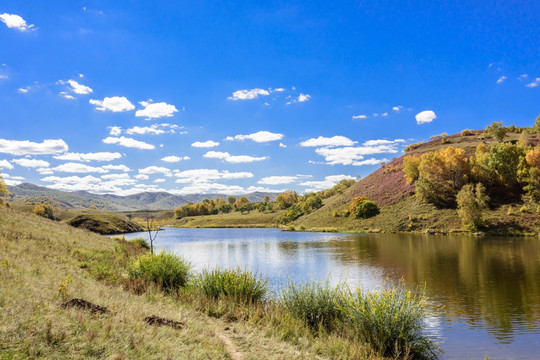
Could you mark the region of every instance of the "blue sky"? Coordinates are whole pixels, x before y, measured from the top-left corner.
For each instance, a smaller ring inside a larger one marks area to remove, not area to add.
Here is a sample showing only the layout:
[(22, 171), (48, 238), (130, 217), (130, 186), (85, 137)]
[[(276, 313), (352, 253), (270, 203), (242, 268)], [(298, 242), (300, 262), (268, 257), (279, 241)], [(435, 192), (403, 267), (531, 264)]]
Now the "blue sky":
[(177, 194), (200, 193), (240, 194), (257, 190), (268, 191), (291, 189), (301, 192), (328, 188), (344, 177), (364, 176), (377, 169), (380, 163), (401, 155), (406, 145), (443, 132), (454, 133), (466, 128), (480, 129), (494, 121), (530, 127), (540, 112), (540, 3), (511, 1), (373, 1), (313, 2), (99, 1), (17, 1), (2, 1), (0, 9), (0, 169), (7, 184), (29, 182), (58, 189), (120, 194), (165, 190)]

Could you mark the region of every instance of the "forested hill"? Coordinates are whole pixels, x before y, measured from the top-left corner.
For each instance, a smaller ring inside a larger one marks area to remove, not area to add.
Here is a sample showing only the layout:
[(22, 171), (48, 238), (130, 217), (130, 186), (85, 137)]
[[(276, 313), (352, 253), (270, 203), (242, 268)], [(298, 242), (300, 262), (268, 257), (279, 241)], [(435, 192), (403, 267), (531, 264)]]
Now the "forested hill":
[[(23, 183), (16, 186), (9, 186), (11, 200), (17, 203), (34, 202), (39, 203), (48, 202), (55, 206), (61, 207), (66, 209), (73, 208), (87, 208), (93, 205), (100, 209), (110, 211), (162, 210), (165, 209), (172, 209), (190, 202), (199, 202), (205, 199), (214, 199), (220, 197), (228, 197), (224, 194), (193, 194), (180, 196), (171, 194), (166, 192), (145, 192), (127, 196), (120, 196), (108, 194), (103, 195), (90, 193), (85, 191), (67, 192), (51, 189), (27, 183)], [(246, 195), (250, 201), (255, 202), (262, 201), (266, 193), (255, 192)], [(278, 193), (267, 193), (273, 199)]]

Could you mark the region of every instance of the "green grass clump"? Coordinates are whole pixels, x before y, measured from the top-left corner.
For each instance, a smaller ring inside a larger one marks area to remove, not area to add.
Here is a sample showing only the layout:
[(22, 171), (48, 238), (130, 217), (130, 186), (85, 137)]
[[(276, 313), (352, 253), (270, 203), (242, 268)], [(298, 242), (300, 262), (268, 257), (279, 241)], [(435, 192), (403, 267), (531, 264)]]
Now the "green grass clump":
[(143, 249), (150, 250), (150, 246), (147, 240), (141, 237), (139, 237), (131, 239), (128, 241)]
[(185, 286), (188, 282), (190, 278), (191, 263), (171, 253), (161, 251), (158, 255), (147, 254), (140, 256), (129, 269), (129, 274), (132, 279), (142, 279), (146, 281), (154, 282), (164, 289), (169, 290), (174, 290)]
[(317, 330), (321, 327), (327, 331), (331, 331), (337, 328), (338, 324), (344, 319), (343, 313), (341, 309), (344, 305), (342, 300), (344, 292), (343, 286), (332, 287), (327, 280), (325, 283), (311, 282), (298, 285), (290, 282), (281, 295), (280, 302), (292, 315), (301, 320), (313, 330)]
[(269, 289), (268, 280), (252, 272), (239, 269), (216, 269), (212, 270), (204, 270), (197, 280), (196, 285), (204, 295), (211, 297), (215, 299), (222, 297), (232, 298), (239, 302), (251, 303), (264, 301)]
[(423, 333), (427, 311), (427, 298), (424, 292), (419, 290), (414, 292), (406, 289), (402, 282), (397, 285), (375, 292), (365, 292), (358, 288), (354, 292), (349, 290), (345, 295), (341, 297), (344, 304), (341, 309), (345, 317), (354, 329), (358, 338), (362, 341), (370, 345), (382, 356), (412, 358), (436, 358), (440, 350), (435, 342)]

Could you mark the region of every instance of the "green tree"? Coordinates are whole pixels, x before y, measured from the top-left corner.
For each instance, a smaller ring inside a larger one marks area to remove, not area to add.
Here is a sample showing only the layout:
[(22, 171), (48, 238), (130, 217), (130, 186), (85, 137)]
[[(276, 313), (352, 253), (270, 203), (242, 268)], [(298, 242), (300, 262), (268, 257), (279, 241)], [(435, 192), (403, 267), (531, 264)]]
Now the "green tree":
[(234, 205), (234, 204), (236, 201), (236, 197), (234, 196), (228, 196), (227, 200), (230, 205)]
[(376, 204), (376, 203), (370, 200), (365, 200), (359, 204), (356, 208), (355, 213), (357, 219), (360, 218), (370, 218), (380, 213), (379, 208)]
[(503, 122), (501, 121), (499, 122), (492, 122), (492, 124), (486, 127), (486, 132), (494, 138), (499, 142), (503, 141), (506, 135), (507, 129), (503, 127)]
[(532, 131), (535, 133), (540, 133), (540, 114), (536, 119), (536, 120), (532, 128)]
[(471, 184), (464, 185), (457, 195), (456, 199), (458, 206), (458, 214), (463, 224), (467, 229), (474, 230), (483, 224), (482, 212), (488, 208), (489, 197), (485, 194), (486, 188), (479, 182), (476, 187)]
[(499, 184), (511, 190), (515, 190), (519, 188), (518, 177), (518, 170), (521, 158), (525, 156), (525, 149), (519, 146), (508, 143), (500, 143), (490, 148), (490, 149), (487, 161), (488, 170), (494, 174)]
[(269, 202), (270, 198), (270, 197), (267, 193), (264, 197), (264, 202), (267, 203)]
[(53, 220), (55, 219), (55, 208), (51, 205), (47, 203), (43, 203), (45, 204), (38, 204), (34, 206), (33, 213), (35, 214), (42, 217)]

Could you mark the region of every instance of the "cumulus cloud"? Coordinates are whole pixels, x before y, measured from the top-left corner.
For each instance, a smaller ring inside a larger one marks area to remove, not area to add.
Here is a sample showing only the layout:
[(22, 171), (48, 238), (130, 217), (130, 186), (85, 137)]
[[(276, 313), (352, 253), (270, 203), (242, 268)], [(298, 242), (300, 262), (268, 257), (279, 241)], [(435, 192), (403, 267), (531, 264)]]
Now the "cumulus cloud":
[(13, 169), (13, 165), (7, 160), (0, 160), (0, 169)]
[(256, 157), (245, 155), (237, 155), (235, 156), (231, 155), (227, 152), (209, 151), (202, 156), (208, 158), (212, 158), (219, 159), (231, 163), (249, 163), (257, 161), (261, 161), (267, 159), (267, 156), (260, 157)]
[(23, 182), (20, 180), (24, 180), (24, 177), (18, 176), (10, 176), (9, 174), (5, 173), (1, 174), (0, 175), (0, 176), (5, 184), (9, 186), (15, 186), (20, 184)]
[(109, 171), (101, 167), (95, 167), (84, 164), (78, 163), (68, 162), (70, 163), (65, 163), (55, 167), (51, 169), (58, 172), (79, 173), (106, 173)]
[(311, 96), (312, 95), (306, 94), (301, 93), (298, 97), (286, 103), (286, 105), (292, 104), (294, 103), (298, 103), (305, 102), (309, 100), (310, 100)]
[(123, 156), (117, 152), (97, 152), (95, 153), (66, 153), (62, 155), (53, 156), (56, 160), (77, 161), (87, 162), (94, 161), (110, 161), (121, 158)]
[(118, 173), (116, 174), (112, 174), (102, 175), (101, 178), (107, 180), (113, 180), (126, 179), (130, 179), (130, 178), (129, 174), (123, 173)]
[(16, 91), (19, 93), (24, 94), (28, 93), (29, 89), (28, 87), (24, 88), (20, 88)]
[(284, 143), (279, 143), (279, 147), (282, 148), (287, 148), (287, 145), (283, 144)]
[(434, 112), (435, 111), (430, 110), (426, 110), (419, 113), (415, 116), (418, 125), (429, 123), (433, 121), (437, 117)]
[(118, 136), (120, 135), (122, 131), (121, 127), (117, 126), (110, 126), (109, 128), (108, 126), (109, 132), (109, 134), (113, 136)]
[(122, 186), (131, 186), (136, 182), (132, 179), (126, 178), (113, 178), (108, 180), (95, 177), (91, 175), (88, 175), (83, 177), (77, 176), (60, 177), (58, 176), (49, 176), (41, 179), (41, 181), (51, 183), (53, 184), (46, 186), (49, 188), (66, 191), (78, 191), (82, 190), (94, 193), (101, 194), (127, 195), (135, 193), (133, 189), (123, 189)]
[(294, 176), (273, 176), (265, 177), (259, 180), (257, 184), (268, 185), (276, 185), (291, 184), (301, 180), (302, 179), (310, 178), (313, 176), (309, 175), (296, 175)]
[(258, 143), (274, 141), (282, 139), (284, 135), (279, 133), (274, 133), (267, 131), (261, 131), (246, 135), (237, 135), (233, 137), (227, 137), (226, 140), (230, 141), (237, 140), (241, 141), (246, 140), (251, 140)]
[(499, 84), (503, 83), (507, 78), (507, 76), (501, 76), (497, 81), (496, 83)]
[(137, 174), (139, 175), (135, 175), (134, 178), (140, 180), (148, 180), (149, 178), (149, 176), (144, 174)]
[(307, 147), (328, 147), (347, 146), (351, 146), (357, 143), (357, 142), (343, 136), (339, 136), (327, 137), (320, 136), (317, 138), (312, 138), (300, 143), (300, 146)]
[[(69, 94), (66, 92), (63, 91), (59, 93), (59, 95), (65, 98), (70, 100), (74, 100), (76, 98), (73, 95)], [(21, 90), (25, 90), (23, 89), (18, 89)]]
[(534, 81), (526, 85), (526, 87), (533, 88), (535, 88), (540, 85), (540, 78), (536, 78)]
[(139, 102), (144, 108), (136, 111), (135, 116), (138, 117), (144, 117), (148, 119), (148, 120), (156, 118), (167, 117), (172, 117), (176, 111), (178, 112), (177, 108), (173, 105), (165, 103), (166, 102), (153, 103), (151, 99), (147, 101), (143, 101)]
[(154, 166), (151, 166), (138, 170), (139, 174), (151, 175), (152, 174), (162, 174), (168, 176), (172, 176), (172, 172), (169, 168)]
[(32, 168), (45, 168), (50, 166), (49, 162), (42, 160), (34, 159), (22, 158), (20, 159), (13, 159), (12, 162), (17, 164), (23, 167)]
[(363, 115), (356, 115), (352, 116), (352, 119), (367, 119), (367, 115), (361, 114)]
[(172, 193), (177, 195), (200, 194), (218, 193), (225, 194), (237, 195), (244, 194), (248, 191), (242, 187), (237, 185), (229, 185), (218, 183), (210, 183), (203, 182), (199, 183), (191, 184), (182, 188), (182, 189), (170, 191)]
[(188, 183), (207, 182), (215, 180), (224, 179), (241, 179), (250, 178), (254, 176), (251, 172), (238, 172), (220, 171), (216, 169), (191, 169), (193, 170), (188, 170), (176, 172), (175, 175), (178, 179), (175, 181), (178, 183)]
[(166, 162), (173, 163), (179, 162), (183, 160), (188, 160), (192, 159), (188, 156), (184, 156), (182, 157), (171, 155), (172, 156), (168, 156), (161, 158), (161, 160)]
[(143, 127), (135, 126), (131, 128), (125, 130), (125, 133), (131, 135), (135, 134), (142, 135), (149, 134), (154, 135), (158, 135), (168, 133), (175, 133), (177, 128), (179, 128), (178, 125), (163, 123), (165, 124), (152, 124), (151, 126)]
[(254, 89), (250, 89), (240, 90), (233, 92), (232, 96), (228, 97), (229, 100), (237, 101), (238, 100), (249, 100), (257, 98), (259, 96), (267, 96), (271, 93), (267, 90), (256, 88)]
[(219, 144), (221, 143), (210, 140), (204, 142), (198, 141), (197, 141), (191, 144), (192, 147), (203, 148), (207, 148), (219, 146)]
[(395, 112), (400, 112), (403, 108), (403, 106), (395, 106), (391, 108), (393, 109), (392, 110)]
[(166, 179), (162, 178), (159, 178), (154, 180), (155, 183), (159, 183), (166, 182)]
[(21, 16), (14, 14), (2, 13), (4, 14), (0, 14), (0, 21), (4, 22), (8, 28), (12, 28), (23, 32), (36, 30), (37, 28), (32, 24), (27, 24), (26, 22)]
[[(319, 148), (314, 151), (325, 158), (326, 164), (333, 165), (351, 165), (356, 166), (367, 165), (367, 163), (363, 162), (365, 155), (369, 155), (387, 153), (397, 153), (397, 143), (390, 144), (381, 144), (370, 146), (347, 147), (335, 148)], [(378, 160), (379, 162), (383, 160)]]
[(101, 167), (106, 170), (117, 171), (131, 172), (131, 169), (125, 165), (105, 165)]
[(0, 139), (0, 153), (6, 153), (17, 156), (28, 155), (37, 155), (56, 154), (66, 152), (68, 149), (68, 145), (61, 139), (54, 140), (50, 139), (47, 139), (40, 143), (33, 142), (26, 140), (21, 141), (17, 140), (12, 140)]
[(340, 175), (334, 175), (326, 176), (324, 180), (320, 181), (306, 181), (298, 184), (302, 186), (306, 186), (305, 192), (315, 192), (331, 188), (339, 182), (344, 179), (355, 179), (353, 176), (347, 175), (342, 174)]
[(126, 147), (133, 148), (149, 150), (155, 149), (155, 146), (147, 143), (130, 138), (127, 138), (123, 136), (119, 137), (108, 137), (102, 140), (104, 142), (102, 143), (111, 144), (115, 144)]
[(131, 111), (136, 107), (125, 97), (114, 96), (112, 97), (106, 97), (102, 100), (90, 99), (89, 103), (96, 106), (96, 109), (100, 111), (107, 111), (118, 112)]
[[(60, 80), (56, 83), (61, 84), (65, 84), (69, 85), (69, 88), (73, 93), (81, 95), (85, 95), (89, 94), (93, 92), (93, 89), (88, 86), (81, 84), (74, 80), (71, 79), (66, 81)], [(67, 97), (68, 94), (64, 92), (59, 93), (65, 97)]]

